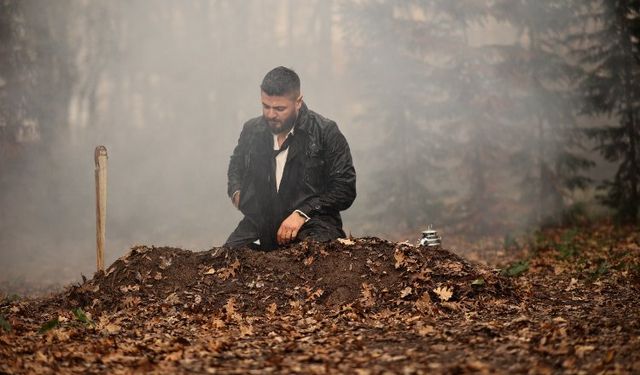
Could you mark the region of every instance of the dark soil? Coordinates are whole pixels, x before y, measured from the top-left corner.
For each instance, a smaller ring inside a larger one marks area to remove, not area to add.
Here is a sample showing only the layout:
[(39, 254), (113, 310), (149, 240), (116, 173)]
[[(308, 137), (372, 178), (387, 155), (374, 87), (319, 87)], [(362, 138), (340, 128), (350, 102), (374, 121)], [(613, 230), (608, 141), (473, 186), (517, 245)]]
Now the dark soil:
[[(115, 311), (124, 307), (133, 299), (149, 302), (174, 301), (183, 309), (200, 312), (216, 311), (222, 307), (230, 297), (236, 298), (238, 312), (261, 315), (274, 302), (278, 308), (296, 301), (302, 304), (310, 302), (320, 308), (336, 308), (348, 304), (373, 310), (389, 307), (411, 309), (417, 299), (425, 294), (432, 300), (440, 301), (433, 290), (439, 287), (449, 288), (454, 293), (448, 301), (469, 304), (487, 303), (490, 299), (515, 297), (510, 281), (484, 267), (472, 265), (449, 251), (438, 249), (417, 248), (410, 245), (390, 243), (376, 238), (363, 238), (348, 246), (337, 241), (325, 244), (305, 243), (273, 252), (264, 252), (247, 249), (233, 250), (217, 248), (204, 252), (194, 252), (173, 248), (136, 247), (106, 270), (82, 285), (72, 288), (63, 298), (69, 308), (76, 307), (88, 308), (97, 313)], [(363, 301), (363, 288), (371, 288), (371, 301)]]

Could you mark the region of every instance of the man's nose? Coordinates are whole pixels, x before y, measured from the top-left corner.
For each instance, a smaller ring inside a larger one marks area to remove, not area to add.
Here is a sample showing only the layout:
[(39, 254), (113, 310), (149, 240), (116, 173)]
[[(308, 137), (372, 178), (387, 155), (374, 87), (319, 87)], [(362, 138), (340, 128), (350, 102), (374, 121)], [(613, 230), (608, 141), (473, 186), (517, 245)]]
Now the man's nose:
[(267, 109), (266, 112), (266, 117), (269, 119), (275, 119), (277, 117), (276, 112), (275, 110), (271, 109)]

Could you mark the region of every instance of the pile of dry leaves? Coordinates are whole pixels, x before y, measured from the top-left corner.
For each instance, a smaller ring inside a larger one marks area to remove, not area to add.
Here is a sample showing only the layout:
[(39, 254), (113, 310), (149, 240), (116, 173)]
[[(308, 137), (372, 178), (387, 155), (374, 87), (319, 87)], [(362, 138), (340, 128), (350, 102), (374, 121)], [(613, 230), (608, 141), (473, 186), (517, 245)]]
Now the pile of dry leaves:
[[(448, 251), (388, 242), (373, 237), (320, 244), (307, 242), (271, 252), (217, 248), (201, 253), (172, 248), (137, 247), (92, 279), (48, 299), (4, 301), (0, 309), (0, 371), (12, 373), (53, 372), (99, 372), (120, 373), (134, 371), (232, 373), (298, 372), (303, 373), (377, 373), (525, 372), (640, 372), (640, 304), (637, 268), (640, 263), (640, 238), (628, 229), (603, 250), (599, 241), (611, 237), (611, 232), (592, 232), (564, 243), (565, 231), (550, 232), (548, 243), (540, 245), (528, 258), (501, 271), (473, 264)], [(563, 244), (574, 252), (566, 254), (556, 248)], [(602, 270), (602, 259), (609, 261), (606, 272)]]

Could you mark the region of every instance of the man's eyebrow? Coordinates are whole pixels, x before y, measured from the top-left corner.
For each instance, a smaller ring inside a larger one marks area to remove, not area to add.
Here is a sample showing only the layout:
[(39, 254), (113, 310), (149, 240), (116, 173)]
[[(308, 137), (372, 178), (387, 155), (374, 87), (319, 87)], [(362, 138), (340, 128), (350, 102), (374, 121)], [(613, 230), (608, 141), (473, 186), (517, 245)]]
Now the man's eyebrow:
[(262, 103), (263, 107), (270, 108), (279, 109), (283, 109), (287, 107), (285, 106), (280, 106), (282, 105), (278, 106), (280, 105), (271, 106), (263, 102)]

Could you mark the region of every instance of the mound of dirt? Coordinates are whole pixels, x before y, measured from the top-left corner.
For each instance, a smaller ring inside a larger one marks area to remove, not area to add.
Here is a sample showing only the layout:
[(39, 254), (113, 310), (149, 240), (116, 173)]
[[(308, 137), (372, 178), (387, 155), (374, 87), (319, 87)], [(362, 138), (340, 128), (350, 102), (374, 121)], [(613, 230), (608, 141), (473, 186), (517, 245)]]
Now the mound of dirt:
[(405, 243), (398, 244), (375, 238), (363, 238), (352, 240), (340, 240), (327, 243), (305, 242), (271, 252), (242, 249), (215, 248), (203, 253), (165, 247), (136, 247), (115, 262), (103, 273), (99, 273), (92, 279), (70, 289), (64, 298), (69, 307), (82, 307), (95, 312), (110, 312), (134, 306), (140, 303), (157, 303), (179, 309), (202, 312), (220, 310), (232, 298), (235, 310), (249, 314), (260, 314), (284, 307), (311, 307), (319, 309), (334, 309), (346, 306), (372, 311), (387, 309), (414, 309), (423, 312), (444, 308), (450, 311), (461, 311), (461, 307), (478, 308), (497, 299), (515, 298), (515, 292), (509, 280), (502, 277), (495, 271), (479, 265), (473, 265), (447, 250), (413, 246)]
[(398, 373), (410, 374), (435, 373), (640, 373), (638, 271), (640, 267), (640, 240), (637, 227), (598, 226), (547, 230), (526, 259), (504, 270), (515, 277), (503, 278), (496, 271), (472, 264), (446, 250), (416, 247), (370, 238), (319, 243), (302, 243), (271, 252), (217, 248), (201, 253), (172, 248), (137, 247), (92, 279), (50, 297), (0, 301), (0, 373), (207, 373), (240, 374), (288, 373), (315, 374), (350, 373), (369, 374)]

